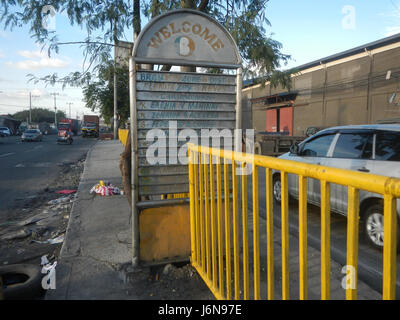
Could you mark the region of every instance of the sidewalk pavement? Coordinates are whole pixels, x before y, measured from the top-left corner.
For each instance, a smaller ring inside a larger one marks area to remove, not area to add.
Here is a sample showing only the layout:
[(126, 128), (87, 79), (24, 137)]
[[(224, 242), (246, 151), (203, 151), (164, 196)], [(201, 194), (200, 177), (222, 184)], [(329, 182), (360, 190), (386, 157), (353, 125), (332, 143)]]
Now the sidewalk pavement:
[(166, 299), (213, 299), (212, 295), (201, 279), (189, 265), (180, 268), (170, 265), (166, 268), (162, 267), (131, 269), (131, 237), (130, 208), (127, 200), (124, 195), (102, 196), (89, 193), (92, 187), (101, 180), (108, 181), (115, 186), (122, 189), (122, 180), (119, 165), (120, 155), (123, 151), (123, 145), (117, 140), (104, 140), (96, 143), (88, 153), (77, 194), (77, 199), (72, 208), (65, 239), (61, 250), (56, 269), (56, 289), (47, 291), (45, 299), (50, 300), (89, 300)]
[[(213, 296), (200, 277), (190, 265), (179, 268), (169, 265), (169, 268), (160, 267), (131, 269), (131, 241), (130, 208), (125, 196), (117, 195), (104, 197), (90, 194), (90, 189), (101, 180), (108, 181), (118, 187), (122, 187), (119, 158), (124, 148), (118, 140), (98, 141), (88, 153), (77, 195), (77, 199), (72, 208), (65, 240), (60, 253), (56, 270), (56, 289), (47, 291), (46, 296), (47, 300), (116, 299), (120, 300), (133, 299), (157, 299), (161, 300), (188, 299), (213, 299)], [(320, 299), (320, 252), (308, 246), (309, 299)], [(290, 235), (290, 299), (298, 299), (298, 239)], [(275, 299), (281, 299), (281, 264), (280, 229), (274, 225), (275, 294)], [(265, 219), (260, 218), (261, 297), (266, 299), (266, 248)], [(341, 272), (342, 266), (331, 260), (331, 299), (345, 299), (345, 292), (340, 285), (344, 276)], [(358, 299), (380, 299), (381, 295), (358, 280)], [(252, 257), (252, 213), (249, 211), (249, 258)], [(250, 279), (252, 279), (252, 264), (250, 259)], [(242, 261), (239, 268), (242, 270)]]

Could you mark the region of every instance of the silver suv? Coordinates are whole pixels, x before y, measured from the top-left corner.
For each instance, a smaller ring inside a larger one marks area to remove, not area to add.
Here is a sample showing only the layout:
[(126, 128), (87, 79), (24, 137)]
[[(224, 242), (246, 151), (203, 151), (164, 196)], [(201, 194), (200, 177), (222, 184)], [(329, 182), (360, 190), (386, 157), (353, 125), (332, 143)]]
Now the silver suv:
[[(283, 154), (279, 158), (326, 166), (359, 171), (375, 174), (400, 178), (400, 124), (382, 124), (380, 125), (364, 125), (336, 127), (325, 129), (306, 139), (298, 145), (292, 146), (291, 152)], [(366, 238), (374, 247), (383, 248), (383, 199), (381, 195), (360, 190), (360, 216), (363, 223)], [(347, 187), (331, 183), (331, 210), (347, 216)], [(320, 205), (320, 184), (319, 180), (308, 178), (307, 191), (308, 202), (316, 205)], [(288, 191), (290, 196), (298, 199), (298, 175), (288, 174)], [(274, 198), (276, 202), (281, 202), (280, 176), (278, 172), (273, 175), (274, 191)], [(400, 215), (400, 200), (397, 199), (398, 214)], [(399, 240), (399, 232), (397, 232)]]

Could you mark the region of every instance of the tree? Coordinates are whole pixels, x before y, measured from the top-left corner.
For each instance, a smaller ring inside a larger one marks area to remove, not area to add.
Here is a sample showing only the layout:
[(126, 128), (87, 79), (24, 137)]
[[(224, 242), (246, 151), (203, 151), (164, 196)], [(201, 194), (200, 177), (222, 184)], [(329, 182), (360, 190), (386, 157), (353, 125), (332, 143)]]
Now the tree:
[[(142, 7), (144, 15), (148, 18), (152, 18), (167, 11), (178, 8), (190, 8), (205, 12), (214, 18), (228, 29), (237, 43), (244, 65), (244, 79), (258, 77), (263, 80), (271, 80), (273, 85), (289, 86), (291, 70), (275, 72), (290, 60), (290, 56), (280, 52), (282, 45), (270, 36), (266, 35), (266, 29), (270, 24), (265, 14), (269, 0), (227, 0), (223, 2), (216, 0), (142, 0)], [(127, 30), (133, 29), (135, 36), (140, 32), (141, 25), (139, 0), (126, 1), (122, 0), (85, 0), (81, 1), (55, 0), (50, 3), (58, 13), (66, 13), (72, 25), (76, 25), (87, 30), (87, 39), (78, 39), (74, 44), (82, 44), (84, 57), (89, 66), (86, 70), (74, 72), (60, 78), (56, 73), (40, 79), (30, 74), (32, 81), (44, 81), (51, 84), (60, 83), (67, 85), (80, 86), (96, 81), (100, 66), (111, 59), (111, 53), (115, 38), (121, 38)], [(42, 20), (48, 16), (51, 12), (42, 12), (44, 5), (43, 1), (29, 0), (2, 0), (0, 6), (1, 10), (0, 21), (4, 28), (13, 28), (23, 25), (29, 25), (32, 37), (40, 44), (47, 47), (50, 56), (54, 52), (58, 52), (60, 46), (72, 43), (63, 43), (59, 41), (55, 31), (50, 31), (43, 28)], [(93, 36), (97, 31), (103, 31), (103, 37)], [(10, 10), (16, 8), (15, 12)]]
[[(107, 63), (103, 64), (99, 67), (97, 79), (83, 86), (84, 101), (87, 107), (93, 110), (99, 110), (103, 117), (106, 123), (110, 123), (110, 118), (113, 117), (114, 108), (113, 103), (114, 94), (113, 89), (114, 62), (110, 59)], [(129, 70), (126, 66), (116, 68), (117, 78), (117, 90), (118, 94), (117, 98), (118, 102), (118, 113), (120, 117), (120, 123), (125, 123), (129, 117), (130, 110), (129, 101), (129, 90), (128, 86), (129, 80)]]
[[(32, 108), (31, 110), (31, 114), (32, 122), (35, 123), (47, 122), (48, 123), (54, 123), (54, 111), (42, 108)], [(29, 119), (30, 111), (28, 110), (23, 110), (25, 111), (20, 111), (12, 115), (12, 117), (18, 120), (25, 121)], [(64, 112), (59, 110), (57, 112), (57, 119), (66, 118), (66, 116)]]

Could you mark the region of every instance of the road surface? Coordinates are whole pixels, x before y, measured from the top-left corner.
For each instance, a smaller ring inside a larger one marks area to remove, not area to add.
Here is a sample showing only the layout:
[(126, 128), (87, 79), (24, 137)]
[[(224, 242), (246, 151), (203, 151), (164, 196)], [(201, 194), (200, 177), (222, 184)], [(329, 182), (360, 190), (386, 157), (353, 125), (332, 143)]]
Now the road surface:
[(13, 136), (0, 139), (0, 223), (5, 222), (13, 217), (13, 211), (18, 207), (18, 203), (25, 201), (39, 192), (44, 190), (46, 186), (57, 178), (63, 163), (73, 163), (85, 156), (87, 152), (96, 141), (95, 139), (84, 139), (79, 136), (75, 137), (72, 145), (62, 144), (56, 144), (56, 135), (43, 136), (43, 142), (21, 142), (19, 136)]

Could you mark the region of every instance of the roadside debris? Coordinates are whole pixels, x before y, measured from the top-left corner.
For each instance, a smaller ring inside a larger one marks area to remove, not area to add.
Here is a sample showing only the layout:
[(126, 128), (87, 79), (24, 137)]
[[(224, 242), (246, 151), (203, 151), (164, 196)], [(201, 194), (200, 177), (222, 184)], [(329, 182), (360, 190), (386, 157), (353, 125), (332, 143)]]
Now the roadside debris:
[(43, 186), (43, 191), (33, 195), (27, 194), (15, 203), (11, 214), (4, 220), (4, 216), (0, 217), (0, 266), (4, 265), (26, 263), (30, 263), (38, 265), (41, 256), (45, 254), (56, 257), (58, 256), (64, 239), (70, 216), (70, 212), (73, 204), (77, 198), (77, 191), (83, 170), (84, 166), (84, 159), (74, 162), (62, 164), (57, 178), (52, 181), (48, 184)]
[(111, 183), (100, 180), (99, 183), (92, 187), (91, 191), (90, 189), (90, 194), (94, 193), (99, 194), (103, 196), (118, 195), (123, 195), (123, 191), (122, 191), (118, 188), (113, 186)]
[(64, 235), (65, 234), (61, 235), (55, 238), (46, 240), (45, 241), (33, 240), (32, 241), (36, 243), (44, 244), (48, 243), (51, 244), (55, 244), (62, 243), (64, 240)]
[(65, 190), (60, 190), (55, 192), (55, 193), (60, 194), (64, 194), (68, 195), (76, 192), (78, 190), (74, 190), (64, 189)]
[(22, 239), (27, 237), (31, 235), (31, 230), (27, 229), (21, 229), (23, 230), (12, 231), (14, 232), (7, 233), (0, 238), (2, 241), (7, 240)]

